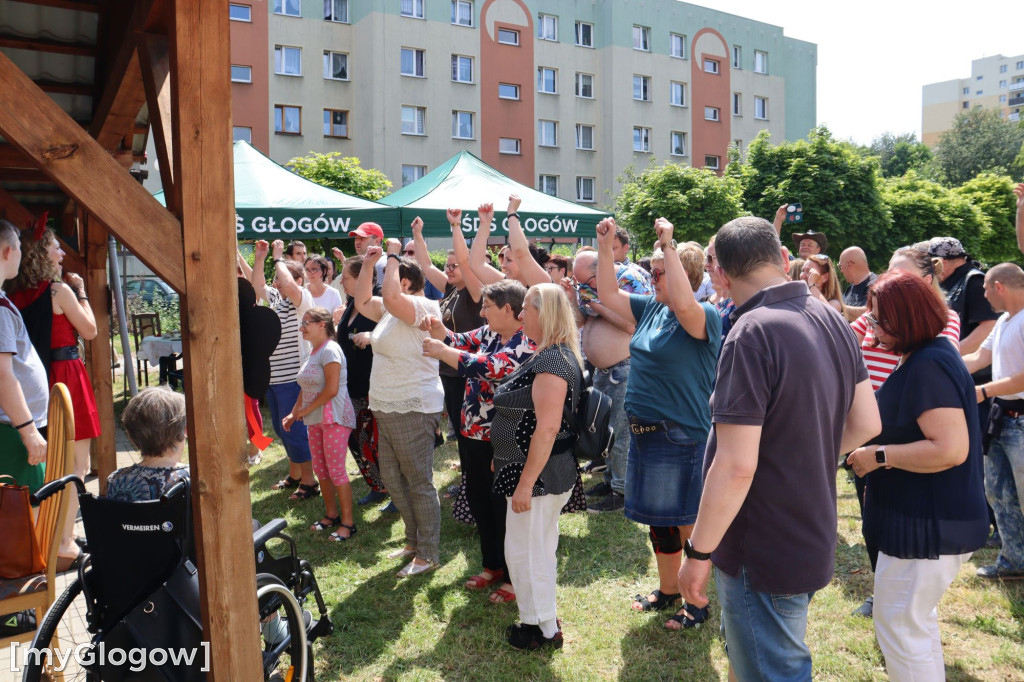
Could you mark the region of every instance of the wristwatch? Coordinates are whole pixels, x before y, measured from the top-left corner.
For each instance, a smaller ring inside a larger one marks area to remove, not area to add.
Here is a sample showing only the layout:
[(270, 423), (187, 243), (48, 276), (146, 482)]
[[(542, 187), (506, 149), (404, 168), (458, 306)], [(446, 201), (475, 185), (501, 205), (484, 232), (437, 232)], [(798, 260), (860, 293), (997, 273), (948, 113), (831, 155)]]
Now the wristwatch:
[(886, 445), (880, 445), (876, 447), (875, 453), (876, 463), (887, 466), (886, 449)]
[(705, 561), (711, 559), (711, 553), (698, 552), (693, 546), (689, 538), (684, 542), (684, 553), (687, 558), (696, 560)]
[(401, 257), (396, 254), (388, 254), (387, 257), (388, 259), (393, 258), (398, 261), (401, 262)]

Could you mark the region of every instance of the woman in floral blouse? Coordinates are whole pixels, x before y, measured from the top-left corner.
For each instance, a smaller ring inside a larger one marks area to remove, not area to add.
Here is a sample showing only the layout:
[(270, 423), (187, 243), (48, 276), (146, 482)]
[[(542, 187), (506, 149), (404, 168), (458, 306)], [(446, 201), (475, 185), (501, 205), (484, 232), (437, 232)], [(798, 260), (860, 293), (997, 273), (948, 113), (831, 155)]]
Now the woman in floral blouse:
[(534, 344), (523, 335), (522, 326), (518, 319), (527, 289), (515, 280), (507, 279), (485, 286), (482, 291), (481, 314), (488, 324), (478, 329), (460, 334), (446, 330), (438, 319), (430, 319), (423, 325), (433, 336), (423, 341), (423, 353), (456, 369), (467, 380), (458, 441), (469, 505), (479, 531), (484, 570), (464, 583), (467, 589), (482, 590), (498, 582), (502, 585), (490, 595), (490, 602), (499, 603), (515, 600), (515, 594), (506, 578), (507, 568), (504, 555), (506, 504), (504, 497), (493, 493), (492, 452), (490, 429), (493, 412), (493, 395), (499, 383), (534, 353)]

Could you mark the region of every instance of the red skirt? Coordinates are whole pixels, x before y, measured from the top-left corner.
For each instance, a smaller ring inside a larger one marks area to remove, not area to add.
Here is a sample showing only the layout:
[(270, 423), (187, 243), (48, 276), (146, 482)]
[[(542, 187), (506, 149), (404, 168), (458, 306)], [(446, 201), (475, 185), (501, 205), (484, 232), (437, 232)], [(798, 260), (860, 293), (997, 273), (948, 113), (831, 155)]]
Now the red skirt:
[(81, 359), (55, 361), (51, 362), (50, 371), (51, 387), (58, 382), (63, 383), (67, 386), (72, 402), (75, 420), (75, 437), (76, 441), (91, 439), (99, 435), (101, 431), (93, 389), (84, 365)]

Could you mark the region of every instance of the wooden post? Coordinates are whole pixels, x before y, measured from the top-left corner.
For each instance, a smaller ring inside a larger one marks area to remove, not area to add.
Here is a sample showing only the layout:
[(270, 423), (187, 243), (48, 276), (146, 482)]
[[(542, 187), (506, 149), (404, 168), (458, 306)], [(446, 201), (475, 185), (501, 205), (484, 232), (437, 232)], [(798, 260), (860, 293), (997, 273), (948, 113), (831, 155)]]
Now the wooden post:
[(88, 216), (85, 231), (85, 258), (86, 264), (85, 281), (96, 323), (97, 335), (89, 344), (90, 376), (95, 394), (102, 434), (92, 441), (92, 460), (97, 469), (101, 495), (105, 494), (107, 478), (117, 467), (116, 456), (115, 422), (113, 404), (113, 391), (111, 369), (112, 362), (108, 303), (109, 299), (109, 289), (107, 277), (107, 244), (108, 232), (99, 220), (92, 216)]
[(197, 548), (200, 568), (204, 637), (211, 644), (211, 681), (262, 680), (251, 524), (251, 510), (243, 406), (235, 258), (235, 240), (228, 0), (173, 0), (170, 43), (173, 176), (177, 201), (167, 203), (179, 207), (184, 251), (183, 325), (184, 378), (188, 410), (189, 451), (195, 511)]

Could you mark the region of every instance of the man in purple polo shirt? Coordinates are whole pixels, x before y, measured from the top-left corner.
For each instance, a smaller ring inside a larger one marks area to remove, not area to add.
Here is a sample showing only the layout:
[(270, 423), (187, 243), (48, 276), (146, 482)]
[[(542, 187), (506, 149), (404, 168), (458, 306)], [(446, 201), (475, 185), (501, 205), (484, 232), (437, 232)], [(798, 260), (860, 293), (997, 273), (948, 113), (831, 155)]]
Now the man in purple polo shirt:
[(738, 307), (733, 314), (733, 326), (721, 352), (711, 405), (713, 426), (705, 457), (705, 483), (697, 521), (684, 549), (679, 586), (689, 605), (704, 608), (711, 562), (714, 567), (730, 666), (737, 679), (811, 680), (811, 654), (804, 640), (810, 598), (831, 581), (837, 542), (836, 476), (837, 458), (868, 441), (881, 430), (879, 413), (856, 339), (843, 318), (811, 296), (804, 281), (789, 282), (784, 273), (779, 239), (770, 222), (747, 216), (728, 223), (716, 235), (717, 272), (727, 284)]

